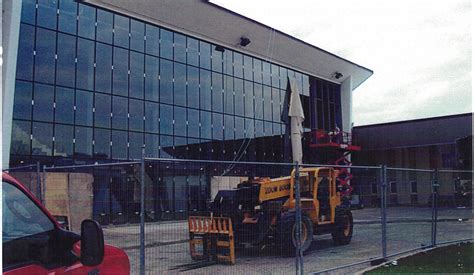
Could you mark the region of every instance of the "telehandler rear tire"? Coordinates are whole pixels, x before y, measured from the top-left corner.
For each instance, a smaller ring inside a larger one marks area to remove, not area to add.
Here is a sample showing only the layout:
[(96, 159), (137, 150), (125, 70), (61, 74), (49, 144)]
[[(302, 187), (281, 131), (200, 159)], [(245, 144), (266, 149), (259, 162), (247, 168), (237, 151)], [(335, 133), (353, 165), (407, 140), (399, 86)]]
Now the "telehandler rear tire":
[[(286, 219), (284, 218), (280, 221), (279, 228), (278, 240), (279, 244), (282, 254), (287, 255), (293, 256), (296, 252), (297, 245), (296, 240), (296, 217), (293, 216)], [(310, 219), (306, 214), (302, 213), (301, 219), (302, 223), (301, 233), (302, 244), (301, 248), (303, 253), (309, 248), (312, 242), (313, 238), (313, 227), (312, 223)]]
[(332, 237), (335, 245), (345, 245), (350, 243), (352, 237), (353, 231), (353, 219), (351, 211), (348, 209), (336, 209), (335, 222), (332, 232)]

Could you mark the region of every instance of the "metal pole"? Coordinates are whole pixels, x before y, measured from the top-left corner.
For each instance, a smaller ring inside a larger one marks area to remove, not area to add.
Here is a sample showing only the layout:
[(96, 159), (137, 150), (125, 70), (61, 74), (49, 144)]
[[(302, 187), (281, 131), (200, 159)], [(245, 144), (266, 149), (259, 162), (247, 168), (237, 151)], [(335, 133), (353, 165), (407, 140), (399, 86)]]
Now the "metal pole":
[(380, 197), (381, 207), (381, 212), (382, 234), (382, 253), (383, 259), (387, 259), (387, 238), (386, 234), (387, 228), (387, 218), (386, 207), (387, 205), (386, 200), (387, 200), (386, 196), (387, 180), (387, 166), (382, 164), (380, 172), (381, 176), (381, 186), (380, 190), (381, 190), (380, 194), (381, 198)]
[(302, 254), (301, 243), (301, 218), (300, 195), (300, 186), (299, 175), (300, 177), (299, 168), (299, 164), (297, 160), (295, 163), (295, 199), (296, 221), (296, 274), (300, 275), (304, 274)]
[(46, 165), (43, 165), (42, 176), (42, 182), (40, 184), (40, 191), (41, 191), (40, 195), (40, 199), (42, 204), (45, 205), (45, 197), (46, 179)]
[(145, 146), (143, 146), (142, 149), (142, 155), (140, 167), (141, 168), (140, 179), (140, 235), (140, 274), (143, 275), (145, 274), (145, 181), (144, 183), (145, 175)]
[(40, 163), (38, 160), (36, 163), (36, 172), (37, 188), (37, 192), (36, 197), (41, 200), (41, 168)]
[(436, 246), (436, 242), (437, 242), (436, 238), (437, 232), (437, 208), (438, 200), (437, 202), (439, 184), (438, 183), (438, 173), (437, 169), (435, 169), (432, 174), (432, 230), (431, 234), (432, 240), (432, 246)]

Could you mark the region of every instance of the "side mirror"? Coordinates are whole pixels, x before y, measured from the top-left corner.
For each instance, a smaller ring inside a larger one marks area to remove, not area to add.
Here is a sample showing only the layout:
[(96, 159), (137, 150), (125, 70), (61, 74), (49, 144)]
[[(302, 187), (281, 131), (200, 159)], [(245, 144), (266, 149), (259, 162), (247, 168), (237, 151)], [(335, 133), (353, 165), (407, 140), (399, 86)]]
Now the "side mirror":
[(84, 220), (81, 225), (81, 263), (86, 266), (94, 266), (98, 265), (103, 262), (104, 252), (104, 240), (102, 228), (98, 222), (93, 220)]

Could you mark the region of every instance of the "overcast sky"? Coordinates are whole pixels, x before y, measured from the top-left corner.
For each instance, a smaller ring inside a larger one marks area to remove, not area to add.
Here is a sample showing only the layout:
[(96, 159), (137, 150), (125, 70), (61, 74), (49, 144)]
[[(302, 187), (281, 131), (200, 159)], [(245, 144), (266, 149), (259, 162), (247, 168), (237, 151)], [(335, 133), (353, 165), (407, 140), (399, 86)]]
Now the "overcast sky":
[(408, 0), (396, 1), (362, 0), (356, 1), (350, 0), (328, 1), (302, 0), (283, 1), (267, 0), (211, 0), (215, 3), (294, 36), (300, 39), (373, 70), (374, 74), (353, 93), (353, 120), (355, 125), (362, 125), (472, 112), (472, 89), (471, 0)]

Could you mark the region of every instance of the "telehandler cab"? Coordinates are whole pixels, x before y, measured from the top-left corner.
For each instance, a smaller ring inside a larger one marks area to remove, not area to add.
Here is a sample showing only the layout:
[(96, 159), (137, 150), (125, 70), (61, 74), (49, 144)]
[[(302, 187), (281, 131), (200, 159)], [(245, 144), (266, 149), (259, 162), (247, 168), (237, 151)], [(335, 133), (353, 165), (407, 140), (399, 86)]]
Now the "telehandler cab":
[[(202, 259), (209, 256), (209, 252), (214, 252), (214, 259), (235, 263), (234, 244), (241, 245), (245, 244), (260, 245), (267, 243), (274, 243), (282, 253), (291, 254), (295, 252), (296, 246), (296, 219), (294, 185), (295, 181), (295, 169), (290, 176), (275, 179), (265, 178), (251, 179), (241, 183), (235, 188), (231, 190), (220, 190), (211, 204), (209, 216), (189, 217), (189, 226), (191, 255), (193, 259)], [(300, 169), (300, 186), (302, 219), (301, 236), (301, 245), (303, 253), (309, 248), (313, 239), (313, 235), (331, 233), (335, 245), (342, 245), (350, 243), (353, 231), (353, 220), (349, 205), (342, 204), (341, 193), (336, 186), (338, 171), (325, 167), (323, 168), (306, 168)], [(196, 244), (202, 245), (203, 253), (197, 253)], [(217, 255), (215, 251), (228, 251)]]

